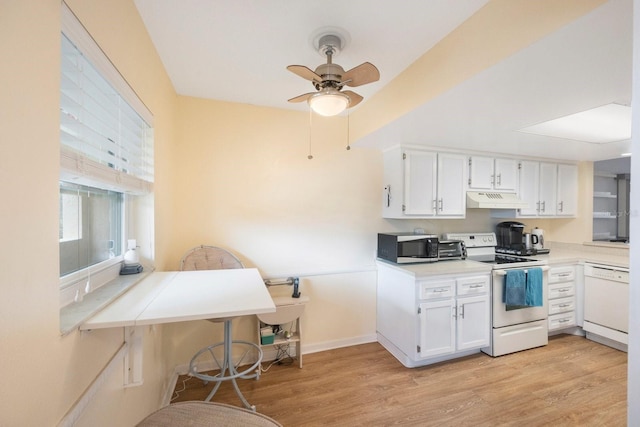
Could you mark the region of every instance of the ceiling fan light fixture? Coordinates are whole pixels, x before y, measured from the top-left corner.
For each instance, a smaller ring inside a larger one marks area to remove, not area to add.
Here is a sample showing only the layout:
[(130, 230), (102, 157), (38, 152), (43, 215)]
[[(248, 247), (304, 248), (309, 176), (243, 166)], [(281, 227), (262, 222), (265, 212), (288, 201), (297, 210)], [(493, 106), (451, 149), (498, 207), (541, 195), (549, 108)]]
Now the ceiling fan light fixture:
[(349, 106), (350, 100), (348, 96), (334, 89), (335, 90), (322, 91), (308, 98), (308, 104), (313, 111), (323, 116), (334, 116), (339, 114), (345, 110)]

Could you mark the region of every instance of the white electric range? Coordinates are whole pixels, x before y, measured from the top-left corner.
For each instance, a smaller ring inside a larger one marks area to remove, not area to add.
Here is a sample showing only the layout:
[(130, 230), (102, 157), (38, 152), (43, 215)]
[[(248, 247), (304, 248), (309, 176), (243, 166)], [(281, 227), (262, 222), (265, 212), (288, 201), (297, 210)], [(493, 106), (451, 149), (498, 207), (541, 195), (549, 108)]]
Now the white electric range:
[[(492, 324), (491, 345), (481, 350), (492, 356), (499, 356), (548, 344), (548, 325), (547, 321), (548, 311), (547, 303), (548, 285), (548, 268), (545, 261), (541, 261), (530, 257), (522, 257), (496, 253), (496, 235), (492, 232), (487, 233), (445, 233), (442, 239), (451, 240), (459, 240), (464, 242), (468, 260), (478, 261), (491, 264), (493, 269), (491, 290), (492, 294), (491, 316)], [(507, 270), (520, 269), (524, 270), (526, 275), (529, 268), (539, 268), (543, 269), (543, 305), (534, 307), (508, 306), (503, 301)]]

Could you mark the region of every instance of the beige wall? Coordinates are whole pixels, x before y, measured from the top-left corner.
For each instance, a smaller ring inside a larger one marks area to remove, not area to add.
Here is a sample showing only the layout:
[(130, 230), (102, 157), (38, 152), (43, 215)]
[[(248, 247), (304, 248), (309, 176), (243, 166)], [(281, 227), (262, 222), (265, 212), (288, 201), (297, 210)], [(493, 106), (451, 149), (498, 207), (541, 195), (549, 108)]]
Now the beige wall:
[[(375, 332), (375, 273), (373, 269), (376, 231), (425, 228), (431, 231), (475, 231), (494, 222), (487, 212), (470, 212), (466, 220), (440, 221), (401, 221), (380, 219), (381, 153), (367, 150), (346, 150), (346, 118), (316, 118), (310, 127), (308, 114), (176, 96), (148, 38), (131, 0), (68, 0), (72, 9), (154, 114), (156, 150), (155, 231), (143, 248), (161, 270), (176, 269), (182, 252), (203, 242), (233, 249), (249, 267), (257, 267), (265, 277), (302, 276), (301, 291), (312, 299), (305, 315), (305, 349), (314, 351), (371, 339)], [(4, 224), (1, 249), (0, 354), (0, 426), (56, 425), (124, 342), (122, 329), (60, 335), (58, 325), (58, 260), (57, 219), (59, 50), (60, 0), (39, 0), (36, 4), (19, 0), (5, 0), (0, 3), (0, 55), (6, 60), (0, 69), (1, 93), (0, 180), (6, 202), (0, 205), (0, 223)], [(187, 363), (194, 350), (218, 338), (207, 322), (193, 322), (145, 330), (144, 386), (122, 389), (120, 372), (110, 376), (78, 422), (81, 426), (131, 425), (158, 406), (175, 366)], [(408, 108), (390, 92), (360, 111), (361, 133), (373, 129)], [(543, 224), (553, 233), (567, 239), (587, 230), (586, 223), (568, 221), (563, 225)], [(235, 325), (239, 336), (252, 334), (250, 318)], [(307, 160), (310, 136), (314, 160)], [(358, 118), (353, 114), (351, 129)]]
[[(40, 0), (34, 3), (17, 0), (5, 0), (0, 3), (0, 56), (4, 58), (0, 73), (0, 127), (2, 134), (0, 145), (0, 183), (5, 201), (0, 206), (0, 222), (3, 226), (3, 243), (0, 247), (0, 287), (4, 296), (0, 301), (0, 378), (0, 426), (52, 426), (59, 422), (120, 347), (123, 341), (123, 330), (109, 330), (84, 333), (75, 332), (61, 338), (59, 329), (58, 262), (58, 204), (57, 185), (59, 165), (60, 0)], [(157, 179), (156, 184), (156, 203), (162, 206), (170, 195), (170, 152), (175, 94), (131, 1), (76, 1), (68, 2), (80, 19), (155, 115)], [(160, 343), (156, 332), (146, 331), (145, 384), (140, 388), (122, 389), (122, 364), (107, 381), (81, 418), (79, 425), (131, 425), (159, 405), (167, 379), (166, 364), (155, 349)], [(164, 265), (166, 237), (160, 233), (155, 242), (157, 264)], [(156, 229), (166, 229), (171, 211), (157, 209)]]

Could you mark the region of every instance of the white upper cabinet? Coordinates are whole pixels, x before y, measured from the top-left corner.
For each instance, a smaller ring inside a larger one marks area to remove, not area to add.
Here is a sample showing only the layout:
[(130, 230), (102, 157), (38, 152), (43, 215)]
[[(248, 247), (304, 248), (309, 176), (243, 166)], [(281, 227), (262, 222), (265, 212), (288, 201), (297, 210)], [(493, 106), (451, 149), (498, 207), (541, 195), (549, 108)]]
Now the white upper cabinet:
[(505, 159), (495, 158), (495, 175), (496, 177), (494, 187), (496, 190), (511, 191), (517, 191), (518, 167), (518, 161), (514, 159)]
[(466, 213), (466, 156), (455, 154), (443, 153), (439, 153), (438, 157), (437, 216), (458, 217), (464, 217)]
[(577, 195), (578, 177), (576, 165), (529, 161), (520, 161), (518, 196), (528, 203), (530, 207), (518, 209), (518, 217), (546, 217), (575, 216), (577, 212)]
[(540, 176), (539, 199), (539, 210), (538, 212), (540, 216), (555, 216), (556, 212), (557, 188), (557, 165), (550, 163), (540, 163)]
[(528, 207), (519, 209), (518, 212), (518, 216), (523, 217), (530, 217), (538, 215), (539, 203), (540, 171), (538, 162), (532, 161), (521, 161), (520, 166), (519, 188), (518, 192), (519, 198), (528, 203)]
[(384, 175), (383, 218), (464, 218), (466, 211), (466, 156), (455, 154), (397, 148), (384, 152)]
[(404, 167), (404, 204), (403, 213), (406, 215), (424, 215), (431, 216), (436, 214), (436, 208), (435, 204), (437, 189), (437, 154), (430, 152), (412, 151), (408, 150), (403, 153)]
[(507, 159), (478, 156), (471, 156), (469, 159), (469, 189), (478, 190), (513, 191), (517, 191), (518, 163), (516, 159)]
[(577, 165), (560, 164), (558, 165), (557, 184), (557, 207), (556, 211), (558, 216), (575, 216), (577, 213), (578, 176)]

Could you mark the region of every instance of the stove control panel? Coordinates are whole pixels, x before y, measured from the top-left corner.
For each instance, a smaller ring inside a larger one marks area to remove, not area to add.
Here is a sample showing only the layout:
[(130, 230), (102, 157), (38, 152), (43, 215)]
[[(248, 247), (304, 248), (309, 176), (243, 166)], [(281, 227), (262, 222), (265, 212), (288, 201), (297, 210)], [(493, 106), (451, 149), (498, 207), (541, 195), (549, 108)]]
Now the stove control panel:
[(460, 240), (464, 242), (466, 248), (495, 247), (497, 243), (496, 237), (495, 233), (491, 232), (485, 232), (481, 233), (447, 233), (443, 234), (443, 240)]

